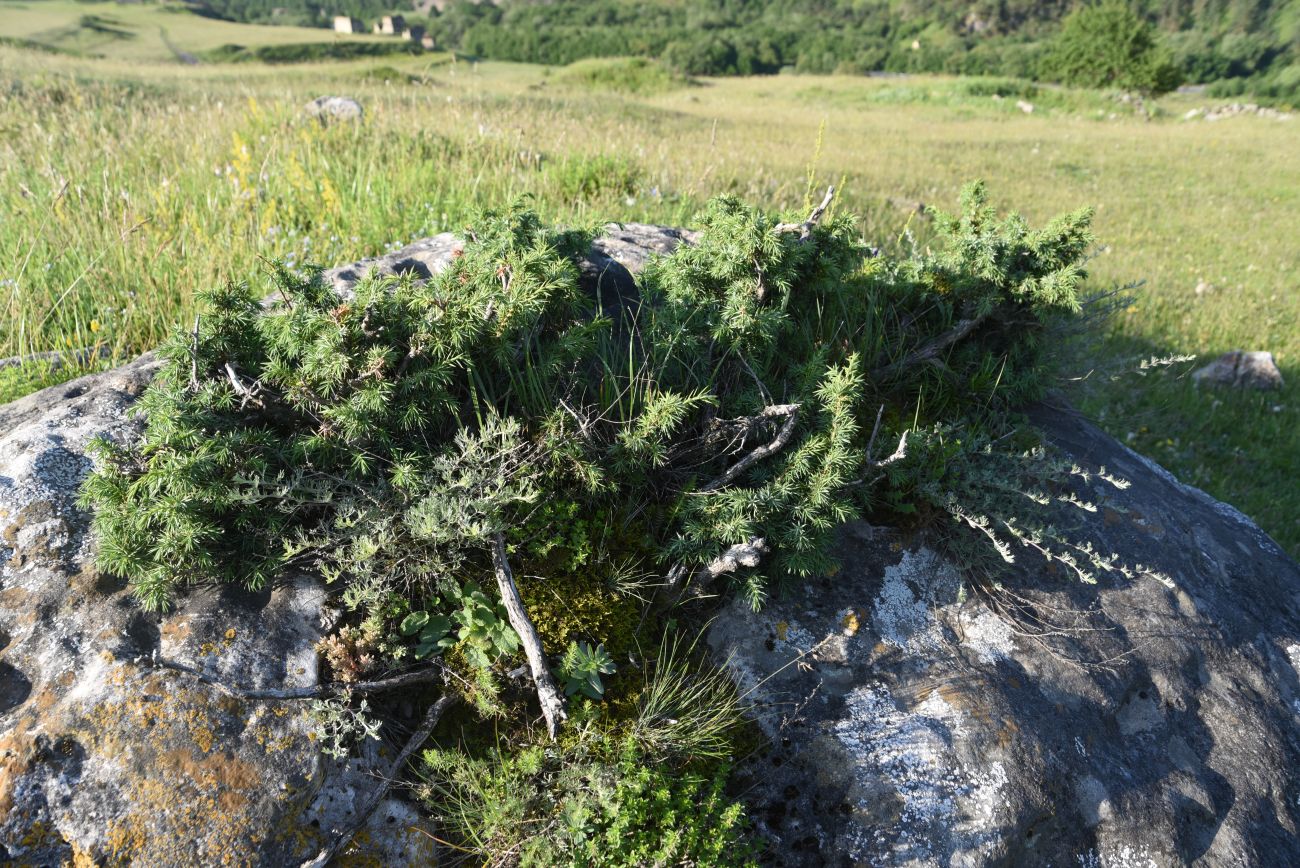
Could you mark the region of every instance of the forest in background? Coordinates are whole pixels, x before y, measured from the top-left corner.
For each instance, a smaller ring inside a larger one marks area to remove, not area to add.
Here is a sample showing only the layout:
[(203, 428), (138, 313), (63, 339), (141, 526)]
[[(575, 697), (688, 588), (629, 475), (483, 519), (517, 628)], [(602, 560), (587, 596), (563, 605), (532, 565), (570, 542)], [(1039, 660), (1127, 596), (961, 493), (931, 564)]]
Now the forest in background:
[[(813, 0), (804, 3), (787, 0), (565, 0), (546, 2), (502, 0), (499, 4), (452, 0), (441, 12), (422, 2), (423, 11), (401, 10), (411, 23), (425, 24), (441, 48), (490, 59), (561, 65), (589, 57), (640, 56), (659, 58), (677, 70), (692, 75), (772, 74), (787, 69), (803, 73), (942, 73), (1040, 78), (1044, 56), (1063, 19), (1078, 4), (1069, 0)], [(1145, 0), (1131, 5), (1156, 27), (1187, 82), (1214, 84), (1215, 96), (1249, 94), (1291, 102), (1300, 91), (1300, 3), (1288, 0)], [(328, 25), (335, 13), (369, 19), (393, 9), (382, 0), (342, 0), (330, 6), (315, 0), (204, 0), (206, 13), (234, 21)]]

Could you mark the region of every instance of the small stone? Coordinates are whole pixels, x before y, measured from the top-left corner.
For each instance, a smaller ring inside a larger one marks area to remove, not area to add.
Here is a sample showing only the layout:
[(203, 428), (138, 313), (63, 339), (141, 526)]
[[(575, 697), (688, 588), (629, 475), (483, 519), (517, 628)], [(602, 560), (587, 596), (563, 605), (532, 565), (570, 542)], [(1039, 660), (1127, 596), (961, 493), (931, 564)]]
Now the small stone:
[(1198, 384), (1267, 390), (1280, 388), (1283, 384), (1283, 378), (1270, 352), (1233, 350), (1224, 354), (1209, 364), (1194, 372), (1192, 376)]
[(321, 96), (306, 104), (305, 109), (308, 114), (319, 119), (324, 123), (334, 120), (344, 121), (361, 120), (364, 113), (363, 109), (359, 102), (351, 98), (336, 96)]

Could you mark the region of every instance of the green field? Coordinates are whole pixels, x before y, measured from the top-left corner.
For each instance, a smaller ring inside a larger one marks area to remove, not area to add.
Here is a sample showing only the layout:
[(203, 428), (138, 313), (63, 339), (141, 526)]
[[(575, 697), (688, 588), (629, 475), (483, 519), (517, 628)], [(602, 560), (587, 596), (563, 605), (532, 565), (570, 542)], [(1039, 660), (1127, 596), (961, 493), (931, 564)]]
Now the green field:
[[(1035, 222), (1083, 205), (1094, 205), (1100, 247), (1090, 269), (1097, 289), (1143, 281), (1135, 301), (1091, 348), (1070, 394), (1116, 436), (1256, 519), (1293, 553), (1300, 553), (1300, 279), (1300, 124), (1245, 115), (1217, 122), (1182, 120), (1185, 111), (1214, 101), (1176, 94), (1156, 102), (1150, 120), (1113, 96), (967, 79), (779, 76), (696, 81), (584, 67), (575, 71), (457, 60), (445, 55), (287, 66), (179, 64), (159, 32), (184, 51), (198, 53), (229, 43), (329, 41), (329, 31), (226, 24), (159, 7), (35, 2), (0, 4), (0, 34), (105, 57), (81, 58), (3, 46), (0, 56), (0, 356), (101, 343), (119, 360), (156, 344), (172, 327), (192, 321), (193, 290), (220, 280), (257, 278), (264, 256), (330, 264), (375, 254), (420, 236), (458, 227), (469, 211), (531, 194), (547, 219), (578, 222), (611, 219), (686, 223), (707, 197), (726, 192), (766, 206), (803, 210), (813, 189), (837, 183), (839, 210), (860, 215), (862, 235), (877, 246), (925, 242), (929, 220), (917, 205), (952, 208), (962, 183), (983, 177), (999, 205), (1020, 210)], [(1232, 348), (1272, 350), (1288, 382), (1283, 392), (1198, 392), (1180, 366), (1169, 373), (1115, 378), (1103, 370), (1119, 359), (1189, 354), (1208, 357)], [(301, 105), (322, 92), (355, 95), (367, 108), (363, 125), (326, 127), (304, 120)], [(0, 399), (37, 385), (40, 373), (0, 372)], [(79, 24), (91, 15), (135, 35), (110, 37)]]

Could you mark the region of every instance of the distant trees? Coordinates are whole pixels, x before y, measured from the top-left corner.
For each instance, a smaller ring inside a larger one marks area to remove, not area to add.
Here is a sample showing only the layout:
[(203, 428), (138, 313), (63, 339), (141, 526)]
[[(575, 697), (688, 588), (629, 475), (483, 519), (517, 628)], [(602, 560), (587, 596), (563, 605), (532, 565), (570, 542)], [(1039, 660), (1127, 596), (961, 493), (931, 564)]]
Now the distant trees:
[[(1291, 13), (1296, 3), (1277, 0), (900, 0), (888, 3), (857, 0), (492, 0), (454, 0), (437, 15), (430, 10), (429, 33), (440, 47), (487, 58), (560, 65), (591, 57), (635, 56), (659, 58), (681, 72), (694, 75), (767, 74), (787, 68), (806, 73), (927, 72), (1053, 79), (1073, 84), (1159, 93), (1185, 79), (1200, 82), (1242, 80), (1233, 88), (1273, 94), (1293, 94), (1294, 65), (1300, 62), (1300, 44)], [(411, 0), (342, 0), (326, 6), (322, 0), (205, 0), (209, 14), (237, 20), (326, 25), (334, 13), (368, 18), (410, 4)]]
[(1181, 84), (1183, 75), (1168, 49), (1159, 43), (1154, 27), (1137, 15), (1124, 0), (1102, 0), (1102, 2), (1078, 8), (1067, 17), (1043, 61), (1042, 73), (1063, 83), (1082, 87), (1117, 88), (1151, 94), (1167, 92)]

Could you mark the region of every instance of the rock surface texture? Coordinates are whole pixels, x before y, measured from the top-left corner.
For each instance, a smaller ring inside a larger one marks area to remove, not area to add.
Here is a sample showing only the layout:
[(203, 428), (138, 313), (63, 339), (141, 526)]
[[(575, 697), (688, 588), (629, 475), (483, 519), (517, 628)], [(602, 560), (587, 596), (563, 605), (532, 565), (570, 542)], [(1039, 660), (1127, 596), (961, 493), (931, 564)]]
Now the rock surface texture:
[[(957, 569), (925, 541), (859, 525), (844, 529), (841, 570), (754, 614), (738, 604), (720, 615), (709, 636), (751, 701), (773, 748), (745, 768), (759, 824), (787, 864), (1147, 866), (1292, 864), (1300, 857), (1300, 570), (1253, 524), (1063, 411), (1042, 411), (1038, 422), (1076, 463), (1130, 480), (1124, 491), (1096, 480), (1096, 514), (1081, 514), (1079, 536), (1146, 568), (1147, 577), (1084, 586), (1023, 561), (994, 595), (961, 594)], [(246, 688), (315, 685), (325, 595), (309, 577), (291, 577), (260, 596), (200, 588), (163, 617), (142, 612), (128, 589), (93, 567), (87, 515), (75, 505), (76, 491), (91, 465), (85, 445), (98, 434), (125, 441), (140, 430), (130, 411), (158, 364), (148, 356), (116, 370), (79, 379), (0, 408), (0, 864), (292, 865), (314, 854), (374, 784), (361, 766), (324, 762), (302, 703), (237, 700), (186, 674), (147, 665), (155, 652)], [(635, 303), (634, 275), (653, 252), (667, 252), (691, 235), (669, 228), (611, 225), (581, 265), (584, 286), (603, 307)], [(390, 798), (359, 840), (374, 865), (430, 864), (429, 841), (410, 807)], [(343, 295), (368, 271), (426, 277), (449, 263), (459, 243), (447, 234), (325, 274)]]
[[(325, 592), (312, 580), (297, 578), (259, 595), (224, 590), (196, 590), (164, 617), (141, 611), (128, 588), (93, 567), (87, 515), (75, 505), (77, 489), (91, 466), (85, 445), (97, 435), (125, 441), (140, 430), (129, 410), (158, 366), (147, 356), (116, 370), (71, 381), (0, 408), (0, 864), (284, 865), (316, 854), (332, 828), (345, 821), (354, 802), (372, 786), (372, 778), (323, 760), (305, 703), (237, 700), (184, 673), (150, 667), (140, 659), (159, 654), (246, 689), (317, 684), (316, 644)], [(409, 808), (392, 800), (375, 813), (360, 853), (388, 864), (420, 864), (428, 848)]]
[(728, 664), (775, 748), (745, 768), (760, 826), (777, 840), (785, 865), (958, 866), (997, 864), (1074, 866), (1265, 866), (1298, 864), (1300, 850), (1300, 568), (1245, 516), (1176, 479), (1067, 411), (1043, 409), (1036, 420), (1052, 442), (1086, 470), (1101, 469), (1132, 483), (1123, 491), (1095, 477), (1090, 495), (1099, 509), (1078, 519), (1077, 536), (1143, 567), (1144, 577), (1083, 585), (1026, 559), (999, 577), (1001, 591), (963, 594), (957, 566), (923, 540), (857, 524), (842, 531), (842, 570), (756, 613), (737, 602), (712, 627), (709, 640)]

